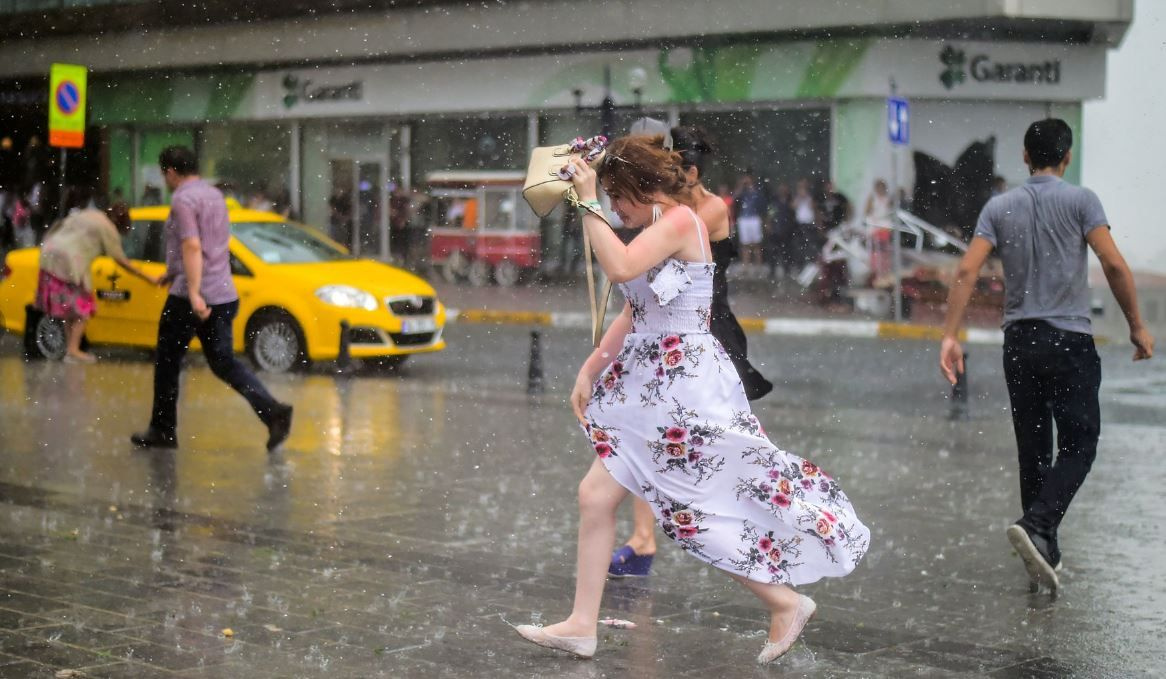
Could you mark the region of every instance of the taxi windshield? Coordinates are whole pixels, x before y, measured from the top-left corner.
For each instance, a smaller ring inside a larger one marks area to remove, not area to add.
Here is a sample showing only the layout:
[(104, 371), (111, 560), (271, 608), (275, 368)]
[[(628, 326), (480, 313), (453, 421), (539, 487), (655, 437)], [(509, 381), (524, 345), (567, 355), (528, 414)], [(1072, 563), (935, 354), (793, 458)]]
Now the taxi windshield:
[(270, 264), (324, 262), (348, 259), (349, 255), (332, 244), (308, 230), (290, 223), (280, 222), (240, 222), (231, 225), (233, 235), (254, 254), (263, 261)]

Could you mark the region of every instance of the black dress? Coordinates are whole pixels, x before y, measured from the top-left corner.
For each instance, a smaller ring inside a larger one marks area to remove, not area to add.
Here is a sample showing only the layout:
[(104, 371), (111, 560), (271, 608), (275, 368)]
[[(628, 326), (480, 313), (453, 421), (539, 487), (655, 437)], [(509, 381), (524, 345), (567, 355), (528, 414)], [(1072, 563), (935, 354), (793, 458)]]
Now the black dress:
[(768, 394), (774, 386), (750, 364), (747, 358), (747, 341), (744, 331), (730, 309), (728, 297), (727, 271), (731, 261), (737, 256), (735, 241), (731, 237), (711, 242), (711, 250), (715, 267), (713, 283), (711, 310), (711, 332), (723, 346), (731, 359), (742, 381), (746, 395), (749, 400), (756, 400)]

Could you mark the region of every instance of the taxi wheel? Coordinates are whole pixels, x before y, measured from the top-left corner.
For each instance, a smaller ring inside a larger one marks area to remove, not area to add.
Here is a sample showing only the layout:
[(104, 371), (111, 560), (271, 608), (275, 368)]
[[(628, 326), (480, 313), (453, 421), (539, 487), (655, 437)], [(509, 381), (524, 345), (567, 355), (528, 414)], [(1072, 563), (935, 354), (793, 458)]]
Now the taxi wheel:
[(307, 366), (306, 345), (300, 327), (290, 315), (280, 310), (265, 310), (254, 315), (248, 324), (246, 336), (247, 351), (253, 362), (259, 369), (267, 372), (280, 373)]
[(35, 330), (35, 346), (40, 355), (51, 360), (59, 360), (63, 358), (66, 352), (67, 340), (64, 322), (45, 315), (38, 320)]
[(494, 273), (494, 278), (498, 285), (502, 287), (511, 287), (517, 284), (521, 275), (521, 271), (515, 263), (509, 260), (503, 260), (496, 265)]
[(467, 277), (470, 284), (475, 287), (483, 287), (489, 284), (491, 279), (491, 266), (488, 262), (478, 259), (473, 261), (470, 265)]

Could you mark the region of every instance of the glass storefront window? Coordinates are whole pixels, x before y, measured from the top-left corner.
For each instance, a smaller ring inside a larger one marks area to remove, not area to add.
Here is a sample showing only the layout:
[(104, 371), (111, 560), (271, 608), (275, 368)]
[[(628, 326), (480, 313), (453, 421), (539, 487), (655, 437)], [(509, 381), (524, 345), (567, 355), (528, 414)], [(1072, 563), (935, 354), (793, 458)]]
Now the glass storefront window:
[(524, 115), (456, 118), (422, 118), (412, 123), (412, 181), (415, 186), (423, 187), (429, 172), (448, 170), (492, 170), (525, 169), (529, 152), (527, 140), (527, 119)]
[(706, 169), (703, 184), (715, 193), (722, 186), (734, 189), (740, 176), (748, 172), (772, 190), (781, 182), (792, 186), (800, 179), (808, 179), (812, 185), (821, 180), (829, 179), (830, 157), (830, 110), (825, 108), (797, 108), (791, 109), (681, 113), (681, 124), (699, 126), (707, 131), (717, 150), (715, 159)]
[(208, 125), (203, 129), (200, 151), (201, 175), (219, 186), (227, 196), (235, 198), (242, 206), (261, 210), (283, 212), (290, 207), (289, 177), (291, 132), (289, 126), (277, 123), (243, 124), (234, 123), (229, 125)]

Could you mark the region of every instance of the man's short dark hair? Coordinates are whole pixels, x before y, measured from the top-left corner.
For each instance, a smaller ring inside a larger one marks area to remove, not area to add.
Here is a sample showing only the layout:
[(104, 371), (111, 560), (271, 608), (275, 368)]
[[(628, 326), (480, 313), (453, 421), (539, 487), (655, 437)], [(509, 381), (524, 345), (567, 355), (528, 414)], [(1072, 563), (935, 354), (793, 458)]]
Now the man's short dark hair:
[(186, 146), (169, 146), (160, 153), (159, 160), (160, 169), (164, 172), (169, 169), (174, 170), (179, 176), (190, 176), (198, 173), (198, 160), (193, 151)]
[(1024, 145), (1033, 168), (1040, 169), (1059, 166), (1072, 146), (1073, 138), (1072, 130), (1064, 120), (1053, 118), (1035, 121), (1027, 130), (1024, 139)]

